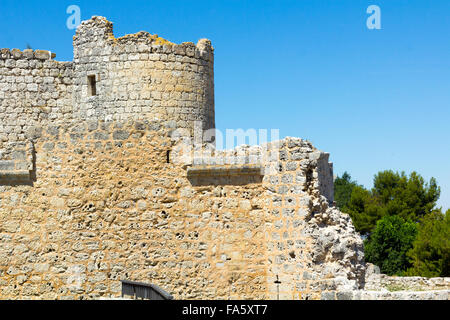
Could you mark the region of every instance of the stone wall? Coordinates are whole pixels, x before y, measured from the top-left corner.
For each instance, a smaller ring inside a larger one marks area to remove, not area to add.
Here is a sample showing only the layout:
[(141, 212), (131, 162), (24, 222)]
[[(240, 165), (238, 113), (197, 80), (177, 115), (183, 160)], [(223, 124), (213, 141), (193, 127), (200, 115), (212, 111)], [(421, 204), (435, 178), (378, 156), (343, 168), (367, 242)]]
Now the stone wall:
[(371, 264), (367, 264), (367, 270), (365, 280), (365, 290), (372, 291), (436, 291), (448, 289), (450, 288), (450, 278), (438, 278), (408, 277), (388, 276), (384, 274), (381, 274), (379, 268)]
[(5, 148), (6, 143), (26, 142), (33, 138), (35, 133), (34, 126), (38, 125), (39, 127), (49, 125), (55, 121), (70, 121), (72, 117), (72, 71), (73, 64), (69, 62), (59, 62), (52, 60), (53, 55), (47, 51), (35, 50), (26, 50), (22, 52), (17, 49), (1, 49), (0, 60), (0, 150)]
[[(36, 142), (36, 180), (33, 186), (23, 185), (1, 185), (0, 228), (1, 244), (0, 251), (1, 298), (93, 298), (105, 295), (119, 295), (120, 279), (130, 279), (160, 284), (179, 298), (215, 297), (228, 295), (224, 265), (231, 256), (235, 265), (246, 264), (246, 270), (254, 265), (253, 277), (257, 279), (259, 270), (258, 257), (263, 251), (261, 238), (257, 236), (258, 225), (253, 226), (255, 237), (246, 243), (246, 252), (233, 256), (235, 242), (224, 239), (232, 226), (236, 238), (244, 238), (241, 234), (252, 225), (248, 205), (240, 211), (244, 190), (247, 197), (258, 198), (258, 188), (251, 184), (244, 187), (228, 188), (202, 187), (192, 188), (186, 178), (186, 172), (166, 161), (166, 150), (172, 146), (167, 136), (167, 130), (159, 123), (119, 123), (91, 122), (49, 130), (44, 128)], [(256, 279), (256, 284), (244, 287), (247, 295), (263, 291)], [(223, 206), (225, 212), (214, 212), (214, 204)], [(239, 209), (242, 216), (234, 217)]]
[[(255, 299), (274, 298), (320, 298), (321, 276), (331, 277), (333, 273), (356, 279), (359, 271), (351, 265), (338, 264), (331, 258), (323, 257), (318, 260), (314, 257), (316, 228), (322, 228), (319, 221), (311, 218), (331, 212), (326, 198), (319, 196), (316, 164), (318, 151), (302, 139), (288, 139), (276, 144), (261, 171), (227, 169), (230, 165), (221, 166), (226, 175), (212, 175), (214, 165), (191, 176), (187, 171), (198, 167), (179, 163), (167, 163), (167, 152), (175, 148), (178, 140), (172, 138), (171, 124), (152, 121), (105, 122), (87, 121), (73, 125), (43, 128), (34, 143), (36, 179), (32, 185), (17, 183), (0, 184), (1, 199), (0, 206), (0, 296), (5, 299), (26, 298), (52, 299), (114, 297), (119, 295), (121, 280), (126, 279), (158, 284), (177, 298), (193, 299), (200, 298), (220, 299), (237, 298)], [(336, 225), (342, 236), (334, 245), (345, 246), (346, 229)], [(359, 245), (344, 250), (361, 250)], [(273, 282), (278, 278), (281, 283), (278, 288)], [(297, 153), (303, 147), (302, 156)]]

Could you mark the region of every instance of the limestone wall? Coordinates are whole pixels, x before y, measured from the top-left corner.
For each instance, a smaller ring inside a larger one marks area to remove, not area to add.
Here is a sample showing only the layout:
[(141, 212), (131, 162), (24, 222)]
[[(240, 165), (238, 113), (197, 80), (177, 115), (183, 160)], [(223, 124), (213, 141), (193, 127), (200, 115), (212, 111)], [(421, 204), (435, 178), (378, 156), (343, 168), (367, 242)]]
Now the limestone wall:
[(450, 288), (450, 278), (440, 278), (408, 277), (388, 276), (384, 274), (381, 274), (379, 268), (371, 264), (367, 264), (367, 270), (365, 280), (365, 290), (372, 291), (423, 291), (444, 290)]
[[(110, 122), (86, 121), (81, 123), (43, 128), (34, 142), (34, 168), (36, 179), (30, 184), (0, 180), (0, 297), (4, 299), (81, 298), (118, 297), (120, 289), (120, 280), (126, 279), (157, 284), (179, 299), (213, 299), (244, 298), (248, 299), (287, 298), (305, 299), (320, 298), (322, 275), (332, 272), (355, 278), (356, 268), (337, 263), (331, 258), (315, 259), (315, 228), (322, 228), (314, 218), (329, 210), (327, 198), (316, 198), (319, 194), (316, 169), (315, 150), (309, 143), (299, 139), (287, 139), (276, 146), (261, 171), (227, 169), (230, 165), (218, 165), (225, 174), (210, 174), (214, 165), (193, 175), (187, 173), (196, 166), (168, 160), (166, 152), (174, 149), (179, 140), (172, 138), (171, 124), (151, 121), (133, 122)], [(301, 156), (292, 156), (301, 148), (310, 148)], [(344, 240), (347, 231), (343, 229), (339, 232)], [(281, 284), (274, 284), (277, 276)]]
[(35, 133), (33, 127), (37, 125), (45, 126), (54, 121), (67, 121), (72, 119), (72, 62), (59, 62), (52, 60), (53, 55), (47, 51), (35, 50), (26, 50), (22, 52), (17, 49), (1, 49), (0, 60), (0, 151), (4, 147), (6, 142), (11, 143), (28, 141)]
[[(0, 278), (1, 298), (64, 298), (97, 297), (103, 295), (118, 295), (122, 278), (159, 284), (179, 298), (228, 297), (229, 275), (235, 268), (239, 279), (247, 284), (236, 284), (240, 296), (262, 297), (265, 290), (261, 280), (264, 252), (261, 212), (253, 211), (251, 199), (258, 199), (262, 191), (261, 186), (249, 183), (244, 186), (192, 186), (186, 178), (186, 172), (179, 167), (166, 163), (166, 147), (170, 148), (172, 141), (165, 136), (165, 129), (158, 123), (139, 124), (101, 123), (90, 122), (67, 128), (52, 130), (43, 129), (41, 137), (36, 141), (36, 180), (32, 186), (0, 184), (1, 201), (0, 206)], [(243, 235), (250, 229), (251, 237)]]

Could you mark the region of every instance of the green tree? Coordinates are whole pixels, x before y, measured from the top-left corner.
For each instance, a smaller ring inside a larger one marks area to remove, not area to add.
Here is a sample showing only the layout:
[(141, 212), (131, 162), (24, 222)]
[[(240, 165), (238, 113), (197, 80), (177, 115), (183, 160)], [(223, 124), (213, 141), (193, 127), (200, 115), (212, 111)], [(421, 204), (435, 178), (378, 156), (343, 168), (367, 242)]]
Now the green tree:
[(390, 275), (402, 275), (411, 265), (407, 256), (407, 253), (412, 247), (417, 234), (417, 228), (416, 223), (405, 220), (399, 216), (386, 216), (377, 222), (376, 227), (370, 237), (364, 243), (366, 261), (370, 262), (380, 267), (381, 272)]
[(436, 210), (424, 217), (419, 226), (417, 237), (413, 244), (413, 248), (407, 253), (411, 260), (412, 266), (406, 274), (413, 276), (438, 277), (450, 277), (450, 210), (447, 210), (445, 216), (440, 210)]
[(398, 173), (390, 170), (380, 172), (374, 176), (374, 185), (373, 189), (369, 191), (361, 186), (353, 186), (350, 197), (345, 206), (341, 207), (341, 210), (349, 214), (353, 220), (356, 230), (362, 234), (368, 236), (374, 229), (378, 220), (385, 216), (397, 215), (406, 220), (415, 222), (419, 222), (421, 218), (433, 211), (440, 196), (440, 189), (437, 185), (436, 181), (433, 177), (427, 184), (419, 174), (412, 172), (409, 177), (404, 172)]
[(377, 198), (383, 211), (381, 215), (398, 215), (407, 220), (418, 222), (427, 214), (432, 212), (440, 195), (440, 189), (437, 185), (436, 180), (432, 177), (429, 183), (425, 183), (424, 179), (416, 172), (412, 172), (409, 177), (403, 172), (399, 174), (390, 170), (379, 172), (374, 179), (374, 187), (372, 191), (373, 196)]
[(374, 186), (370, 191), (351, 180), (351, 176), (347, 172), (335, 180), (335, 197), (337, 204), (343, 212), (347, 212), (351, 217), (356, 230), (367, 237), (365, 241), (365, 250), (366, 260), (379, 266), (382, 272), (391, 275), (444, 276), (449, 276), (450, 262), (450, 232), (449, 228), (450, 210), (444, 215), (435, 208), (440, 195), (440, 189), (433, 177), (427, 183), (418, 173), (413, 172), (408, 176), (403, 172), (399, 173), (390, 170), (380, 172), (374, 176)]
[(381, 206), (377, 198), (373, 196), (372, 192), (366, 189), (361, 186), (356, 186), (358, 187), (353, 188), (350, 199), (347, 204), (347, 206), (343, 208), (343, 211), (348, 213), (352, 219), (355, 229), (359, 232), (364, 235), (368, 235), (373, 229), (377, 222), (383, 215), (383, 211)]
[(334, 197), (337, 207), (341, 208), (345, 208), (350, 200), (352, 192), (355, 187), (359, 186), (356, 181), (352, 181), (350, 174), (348, 172), (344, 172), (344, 173), (341, 177), (337, 177), (334, 182)]

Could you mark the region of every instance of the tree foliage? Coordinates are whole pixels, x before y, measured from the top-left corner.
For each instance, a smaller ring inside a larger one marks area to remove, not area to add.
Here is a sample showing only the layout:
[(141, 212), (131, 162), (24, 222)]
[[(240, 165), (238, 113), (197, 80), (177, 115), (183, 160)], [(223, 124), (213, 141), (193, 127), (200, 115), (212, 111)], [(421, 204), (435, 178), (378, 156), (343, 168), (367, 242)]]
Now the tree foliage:
[(386, 216), (377, 222), (376, 227), (369, 239), (364, 242), (366, 260), (380, 267), (381, 272), (390, 275), (399, 275), (407, 271), (411, 264), (408, 258), (407, 253), (412, 247), (417, 234), (417, 228), (416, 223), (405, 220), (399, 216), (395, 215), (391, 216)]
[(440, 189), (433, 177), (427, 183), (418, 173), (413, 172), (408, 176), (403, 172), (399, 173), (388, 170), (380, 172), (374, 176), (374, 186), (370, 191), (351, 179), (351, 175), (346, 172), (335, 180), (335, 199), (338, 207), (344, 212), (350, 213), (355, 229), (367, 238), (364, 243), (366, 260), (379, 266), (382, 272), (391, 275), (403, 275), (433, 277), (450, 277), (450, 209), (444, 214), (435, 207), (440, 195)]
[(413, 244), (413, 248), (408, 253), (412, 263), (412, 267), (408, 270), (407, 274), (413, 276), (436, 277), (450, 277), (450, 208), (444, 215), (439, 209), (425, 216), (418, 227), (418, 234), (416, 239)]
[(380, 172), (374, 176), (374, 186), (372, 190), (367, 190), (355, 182), (347, 180), (347, 184), (341, 183), (334, 188), (343, 194), (342, 185), (346, 186), (345, 190), (349, 190), (350, 181), (352, 185), (350, 198), (341, 209), (350, 214), (357, 230), (364, 235), (368, 235), (375, 227), (377, 221), (386, 215), (390, 216), (397, 215), (406, 220), (417, 222), (428, 213), (432, 212), (440, 195), (440, 190), (434, 178), (429, 179), (431, 180), (427, 184), (420, 175), (413, 171), (408, 178), (404, 172), (400, 173), (389, 170)]
[(368, 235), (373, 229), (377, 222), (383, 215), (383, 211), (381, 207), (377, 198), (373, 196), (371, 192), (360, 186), (353, 189), (350, 199), (347, 205), (343, 210), (350, 214), (354, 225), (357, 231), (364, 235)]
[(352, 192), (355, 187), (359, 186), (356, 181), (352, 181), (350, 174), (348, 172), (344, 172), (344, 173), (341, 177), (337, 177), (334, 182), (334, 191), (335, 189), (334, 197), (337, 207), (341, 208), (345, 208), (348, 204), (350, 200)]
[(438, 187), (435, 179), (431, 178), (429, 183), (425, 183), (424, 178), (415, 172), (412, 172), (408, 178), (403, 171), (401, 174), (389, 170), (378, 173), (374, 179), (374, 187), (372, 191), (373, 196), (377, 198), (383, 208), (383, 215), (398, 215), (407, 220), (419, 222), (421, 218), (433, 210), (440, 195), (440, 188)]

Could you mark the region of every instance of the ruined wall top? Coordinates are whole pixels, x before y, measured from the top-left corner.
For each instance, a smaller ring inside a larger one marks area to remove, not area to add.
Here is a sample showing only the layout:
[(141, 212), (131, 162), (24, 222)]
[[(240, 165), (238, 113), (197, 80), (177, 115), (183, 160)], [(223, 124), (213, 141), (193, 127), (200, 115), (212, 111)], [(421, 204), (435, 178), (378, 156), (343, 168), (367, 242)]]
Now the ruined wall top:
[[(113, 23), (104, 17), (94, 15), (91, 19), (83, 21), (77, 29), (73, 39), (73, 43), (74, 47), (81, 46), (85, 44), (94, 43), (97, 47), (103, 41), (108, 44), (113, 45), (141, 45), (141, 47), (136, 50), (144, 52), (151, 46), (155, 52), (162, 53), (172, 53), (180, 55), (185, 55), (189, 57), (200, 58), (207, 61), (213, 60), (214, 49), (210, 40), (205, 38), (198, 40), (197, 44), (190, 42), (184, 42), (180, 44), (176, 44), (163, 38), (145, 31), (141, 31), (134, 34), (130, 34), (117, 38), (113, 34)], [(28, 49), (22, 50), (15, 48), (11, 49), (3, 47), (0, 51), (0, 60), (13, 59), (19, 60), (22, 59), (29, 59), (48, 60), (56, 58), (56, 53), (49, 50), (38, 50)], [(143, 49), (142, 45), (147, 45), (147, 48)]]
[(113, 31), (113, 23), (109, 21), (104, 17), (98, 16), (94, 16), (89, 20), (83, 21), (77, 29), (76, 33), (73, 39), (74, 48), (87, 44), (92, 43), (98, 44), (103, 42), (104, 44), (117, 46), (130, 45), (134, 45), (138, 47), (129, 47), (130, 51), (145, 52), (154, 52), (168, 54), (172, 53), (198, 59), (202, 59), (206, 61), (213, 61), (213, 55), (214, 49), (209, 39), (201, 39), (195, 44), (192, 42), (184, 42), (180, 44), (176, 44), (154, 34), (144, 31), (133, 34), (129, 34), (118, 38), (115, 37)]

